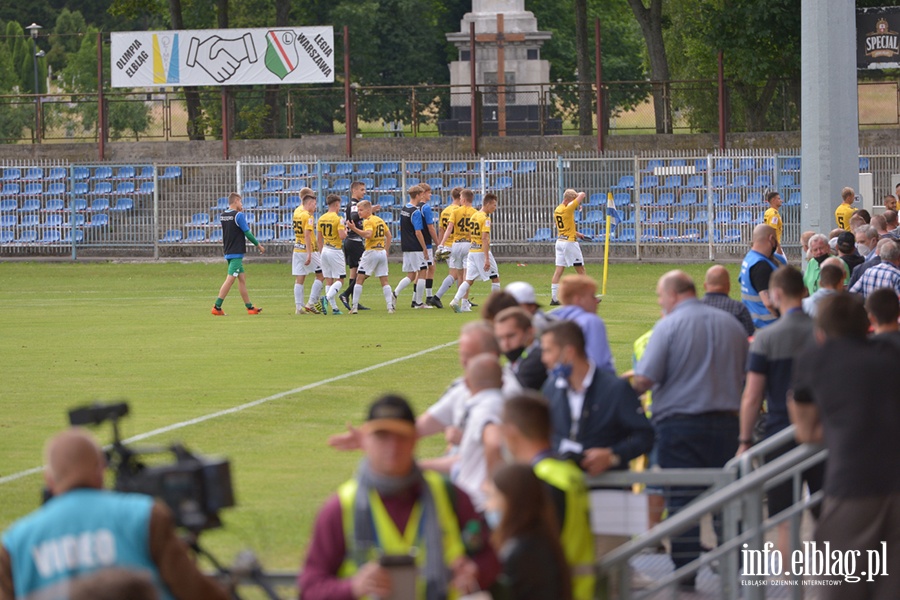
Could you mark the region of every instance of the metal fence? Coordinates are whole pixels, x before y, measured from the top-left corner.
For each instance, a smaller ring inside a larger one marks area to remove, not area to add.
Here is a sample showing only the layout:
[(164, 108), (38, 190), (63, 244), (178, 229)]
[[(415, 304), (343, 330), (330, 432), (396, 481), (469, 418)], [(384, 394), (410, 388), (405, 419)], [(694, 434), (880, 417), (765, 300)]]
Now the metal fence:
[[(492, 245), (500, 256), (550, 257), (555, 236), (551, 215), (566, 188), (586, 191), (587, 197), (576, 217), (579, 229), (593, 239), (582, 246), (587, 257), (599, 257), (608, 234), (616, 257), (707, 260), (744, 254), (753, 226), (762, 221), (765, 191), (778, 190), (785, 202), (781, 210), (785, 225), (783, 245), (796, 256), (800, 232), (800, 160), (795, 151), (747, 151), (706, 154), (688, 151), (636, 155), (631, 153), (582, 154), (522, 153), (486, 156), (431, 156), (418, 159), (382, 157), (350, 161), (313, 156), (261, 157), (232, 162), (167, 164), (77, 164), (61, 162), (8, 162), (0, 165), (0, 256), (104, 256), (169, 257), (214, 256), (219, 250), (218, 214), (227, 206), (226, 194), (236, 190), (243, 194), (245, 212), (258, 238), (273, 245), (274, 255), (290, 251), (292, 211), (299, 205), (299, 190), (306, 185), (317, 191), (323, 212), (325, 195), (335, 193), (346, 202), (352, 181), (364, 181), (370, 198), (383, 207), (382, 216), (397, 233), (400, 209), (407, 201), (403, 190), (424, 181), (433, 187), (432, 205), (437, 210), (449, 203), (449, 190), (458, 185), (476, 192), (476, 207), (484, 193), (492, 191), (500, 197)], [(860, 169), (874, 174), (875, 200), (894, 191), (892, 174), (900, 172), (900, 151), (882, 151), (861, 157)], [(606, 231), (607, 192), (612, 194), (621, 221)]]

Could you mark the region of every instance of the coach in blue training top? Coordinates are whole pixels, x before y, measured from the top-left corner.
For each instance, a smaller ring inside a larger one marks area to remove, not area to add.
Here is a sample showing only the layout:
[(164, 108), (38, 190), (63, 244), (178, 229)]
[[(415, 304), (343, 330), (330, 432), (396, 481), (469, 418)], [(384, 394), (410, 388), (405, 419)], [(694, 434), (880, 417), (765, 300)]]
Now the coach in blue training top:
[(75, 580), (108, 569), (126, 570), (137, 579), (151, 579), (160, 599), (199, 600), (227, 600), (228, 594), (217, 583), (201, 574), (188, 553), (187, 547), (176, 535), (170, 510), (163, 504), (146, 495), (102, 491), (105, 458), (95, 440), (81, 429), (70, 429), (55, 436), (47, 445), (45, 480), (53, 496), (44, 506), (13, 524), (3, 535), (0, 550), (0, 600), (40, 598), (68, 598)]

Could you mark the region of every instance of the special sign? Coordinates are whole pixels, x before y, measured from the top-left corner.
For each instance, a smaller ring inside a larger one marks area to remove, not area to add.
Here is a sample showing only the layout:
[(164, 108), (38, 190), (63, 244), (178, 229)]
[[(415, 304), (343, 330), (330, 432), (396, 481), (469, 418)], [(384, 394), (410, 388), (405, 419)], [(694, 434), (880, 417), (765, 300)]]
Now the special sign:
[(900, 68), (900, 13), (898, 7), (857, 9), (857, 69), (873, 69)]
[(112, 86), (121, 88), (187, 86), (207, 86), (306, 83), (330, 83), (334, 81), (334, 36), (332, 27), (222, 29), (111, 33)]

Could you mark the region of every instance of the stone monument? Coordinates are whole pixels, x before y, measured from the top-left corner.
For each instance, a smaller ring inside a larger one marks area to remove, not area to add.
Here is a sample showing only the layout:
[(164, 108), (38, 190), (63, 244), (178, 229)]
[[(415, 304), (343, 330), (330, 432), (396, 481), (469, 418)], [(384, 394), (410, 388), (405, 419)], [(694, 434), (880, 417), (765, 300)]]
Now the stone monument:
[(541, 133), (561, 133), (561, 120), (547, 118), (547, 104), (549, 100), (550, 68), (549, 62), (540, 58), (540, 50), (544, 42), (552, 37), (550, 32), (538, 31), (536, 17), (525, 9), (524, 0), (473, 0), (472, 12), (466, 13), (461, 22), (461, 31), (447, 34), (447, 39), (459, 49), (459, 60), (450, 63), (451, 100), (450, 105), (450, 119), (439, 122), (441, 133), (445, 135), (469, 135), (471, 122), (470, 55), (470, 23), (475, 25), (475, 73), (476, 87), (482, 92), (482, 134), (487, 135), (532, 135)]

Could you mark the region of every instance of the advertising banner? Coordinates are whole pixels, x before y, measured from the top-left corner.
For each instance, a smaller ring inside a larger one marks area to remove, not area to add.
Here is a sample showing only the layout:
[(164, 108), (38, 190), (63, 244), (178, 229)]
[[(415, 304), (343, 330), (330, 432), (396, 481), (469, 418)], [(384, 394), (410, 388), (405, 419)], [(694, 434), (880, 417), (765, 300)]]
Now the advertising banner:
[(112, 88), (189, 86), (215, 86), (268, 84), (330, 83), (334, 81), (334, 36), (332, 27), (285, 27), (277, 28), (188, 30), (111, 33), (111, 60)]
[(898, 43), (900, 36), (900, 7), (887, 7), (883, 8), (869, 8), (857, 9), (857, 69), (877, 69), (900, 68), (900, 47)]

